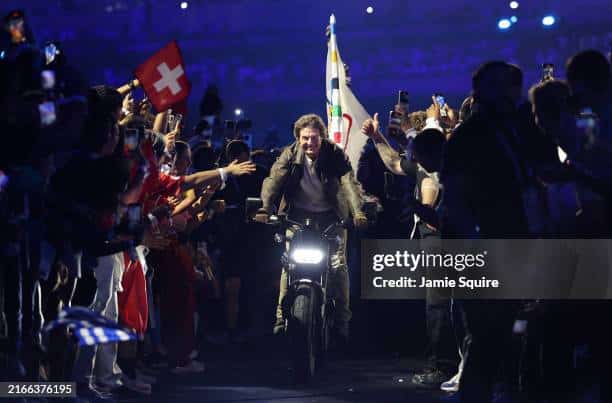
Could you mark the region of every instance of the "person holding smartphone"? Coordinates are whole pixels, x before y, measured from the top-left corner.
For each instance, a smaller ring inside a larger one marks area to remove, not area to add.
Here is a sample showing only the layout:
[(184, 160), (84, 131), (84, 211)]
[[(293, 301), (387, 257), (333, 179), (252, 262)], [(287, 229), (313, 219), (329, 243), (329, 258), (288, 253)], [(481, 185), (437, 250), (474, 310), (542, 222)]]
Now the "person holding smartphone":
[[(374, 118), (365, 121), (362, 128), (362, 133), (371, 138), (374, 142), (381, 158), (389, 170), (396, 175), (407, 175), (414, 176), (416, 180), (414, 198), (407, 199), (414, 213), (414, 225), (411, 235), (412, 239), (419, 239), (423, 249), (435, 253), (440, 237), (440, 227), (438, 214), (443, 198), (443, 188), (439, 179), (439, 172), (441, 168), (442, 150), (445, 143), (445, 137), (441, 128), (433, 125), (438, 121), (430, 120), (429, 125), (435, 127), (427, 127), (415, 137), (412, 143), (412, 159), (403, 158), (388, 143), (379, 129), (378, 114), (374, 114)], [(444, 294), (435, 289), (428, 289), (426, 296), (426, 323), (429, 345), (427, 351), (428, 364), (424, 371), (413, 376), (412, 384), (436, 388), (450, 378), (456, 367), (457, 361), (457, 351), (455, 346), (450, 314), (450, 296)], [(428, 112), (440, 106), (434, 103)]]

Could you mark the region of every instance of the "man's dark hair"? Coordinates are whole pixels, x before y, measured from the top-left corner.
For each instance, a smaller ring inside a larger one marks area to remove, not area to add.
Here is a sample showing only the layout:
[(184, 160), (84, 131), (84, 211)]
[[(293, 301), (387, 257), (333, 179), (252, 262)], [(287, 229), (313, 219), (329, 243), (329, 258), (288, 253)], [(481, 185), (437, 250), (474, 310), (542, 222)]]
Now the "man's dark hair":
[(507, 68), (507, 63), (503, 61), (489, 61), (479, 66), (472, 76), (472, 86), (473, 90), (477, 91), (480, 87), (482, 82), (487, 75), (500, 70)]
[(240, 140), (234, 140), (227, 144), (226, 151), (226, 155), (228, 163), (236, 159), (240, 154), (245, 153), (249, 154), (250, 152), (249, 146), (244, 142)]
[(322, 119), (318, 115), (314, 114), (307, 114), (302, 116), (294, 123), (293, 128), (293, 133), (295, 138), (298, 139), (300, 134), (300, 131), (305, 128), (312, 128), (318, 130), (321, 138), (328, 138), (327, 130), (326, 126)]
[(122, 104), (122, 98), (118, 91), (110, 86), (103, 85), (99, 85), (90, 88), (87, 95), (89, 110), (89, 114), (96, 115), (112, 115)]
[(610, 81), (610, 64), (604, 55), (598, 51), (594, 50), (586, 50), (576, 54), (569, 59), (566, 64), (566, 73), (567, 79), (572, 86), (579, 81), (583, 83), (585, 87), (593, 91), (601, 93), (607, 91)]
[(567, 103), (570, 96), (570, 90), (568, 86), (565, 82), (558, 80), (550, 80), (533, 86), (529, 91), (529, 100), (535, 106), (538, 113), (550, 119), (558, 120), (560, 118), (563, 105)]
[(175, 142), (175, 150), (177, 157), (181, 157), (190, 150), (190, 148), (189, 144), (183, 141), (178, 140), (176, 141)]
[(512, 87), (522, 87), (523, 75), (522, 71), (518, 66), (502, 61), (490, 61), (483, 64), (475, 71), (472, 77), (472, 81), (473, 95), (474, 99), (478, 100), (480, 93), (484, 90), (486, 85), (491, 85), (492, 78), (496, 77), (497, 84), (504, 85), (508, 85)]

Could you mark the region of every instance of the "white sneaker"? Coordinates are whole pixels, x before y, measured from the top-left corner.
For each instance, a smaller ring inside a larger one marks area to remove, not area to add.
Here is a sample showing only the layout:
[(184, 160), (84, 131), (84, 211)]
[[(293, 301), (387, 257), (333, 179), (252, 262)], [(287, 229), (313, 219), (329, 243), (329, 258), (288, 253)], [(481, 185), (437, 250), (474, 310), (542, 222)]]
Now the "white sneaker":
[(204, 372), (205, 368), (204, 364), (194, 360), (191, 360), (188, 365), (182, 366), (178, 366), (174, 368), (171, 369), (170, 372), (177, 375), (183, 374), (198, 373)]
[(142, 381), (137, 378), (132, 379), (124, 375), (123, 382), (124, 386), (134, 392), (147, 395), (151, 395), (151, 384)]
[(441, 390), (447, 392), (455, 392), (459, 391), (461, 372), (456, 373), (452, 378), (447, 381), (442, 383), (440, 387)]

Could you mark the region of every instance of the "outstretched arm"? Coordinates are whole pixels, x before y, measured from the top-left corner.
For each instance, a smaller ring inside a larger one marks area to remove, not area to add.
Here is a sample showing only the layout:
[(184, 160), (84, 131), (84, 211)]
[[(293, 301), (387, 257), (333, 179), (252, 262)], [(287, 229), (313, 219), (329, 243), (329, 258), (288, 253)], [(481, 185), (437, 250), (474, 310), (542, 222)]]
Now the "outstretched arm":
[(263, 181), (261, 192), (262, 208), (264, 210), (268, 213), (272, 213), (273, 204), (280, 195), (282, 189), (286, 181), (289, 176), (289, 172), (292, 155), (292, 150), (291, 146), (287, 146), (283, 151), (271, 168), (269, 176)]
[(362, 133), (371, 138), (374, 143), (378, 153), (386, 167), (393, 173), (397, 175), (405, 175), (407, 174), (402, 168), (401, 164), (402, 158), (398, 152), (392, 147), (390, 145), (384, 136), (380, 131), (380, 127), (378, 119), (378, 113), (375, 113), (373, 119), (367, 119), (362, 126)]
[(239, 176), (252, 173), (256, 170), (255, 164), (251, 161), (247, 161), (240, 163), (236, 160), (223, 168), (204, 171), (200, 171), (184, 177), (183, 188), (188, 189), (197, 186), (209, 185), (218, 180), (225, 180), (224, 176)]

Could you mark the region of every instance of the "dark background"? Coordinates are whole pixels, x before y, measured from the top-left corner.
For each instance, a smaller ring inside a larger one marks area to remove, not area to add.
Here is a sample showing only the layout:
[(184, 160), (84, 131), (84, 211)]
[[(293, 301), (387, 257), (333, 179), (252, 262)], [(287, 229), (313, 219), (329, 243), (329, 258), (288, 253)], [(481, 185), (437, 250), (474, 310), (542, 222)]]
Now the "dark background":
[[(277, 131), (282, 142), (290, 139), (290, 124), (301, 114), (308, 112), (324, 113), (324, 82), (326, 49), (324, 31), (332, 12), (336, 14), (338, 41), (342, 57), (350, 66), (355, 94), (370, 113), (388, 111), (396, 98), (398, 89), (409, 90), (412, 109), (425, 109), (433, 92), (443, 92), (453, 106), (457, 106), (469, 91), (471, 72), (485, 59), (504, 59), (519, 64), (526, 72), (526, 88), (539, 79), (541, 62), (552, 62), (557, 66), (556, 75), (562, 76), (565, 59), (580, 49), (595, 48), (608, 53), (612, 39), (612, 17), (607, 0), (521, 1), (518, 10), (510, 10), (509, 0), (441, 1), (339, 0), (191, 0), (183, 11), (178, 0), (4, 0), (1, 9), (23, 8), (30, 17), (37, 41), (60, 40), (73, 63), (92, 84), (104, 83), (119, 85), (127, 81), (136, 67), (167, 42), (176, 38), (182, 50), (193, 89), (189, 100), (190, 110), (188, 128), (194, 125), (198, 116), (198, 106), (206, 84), (218, 84), (225, 105), (224, 118), (231, 118), (235, 107), (241, 107), (254, 122), (255, 143), (261, 142), (269, 131)], [(498, 19), (513, 15), (519, 19), (509, 30), (501, 32), (497, 27)], [(553, 14), (558, 22), (548, 29), (541, 25), (542, 16)], [(365, 13), (368, 6), (374, 7), (374, 14)]]

